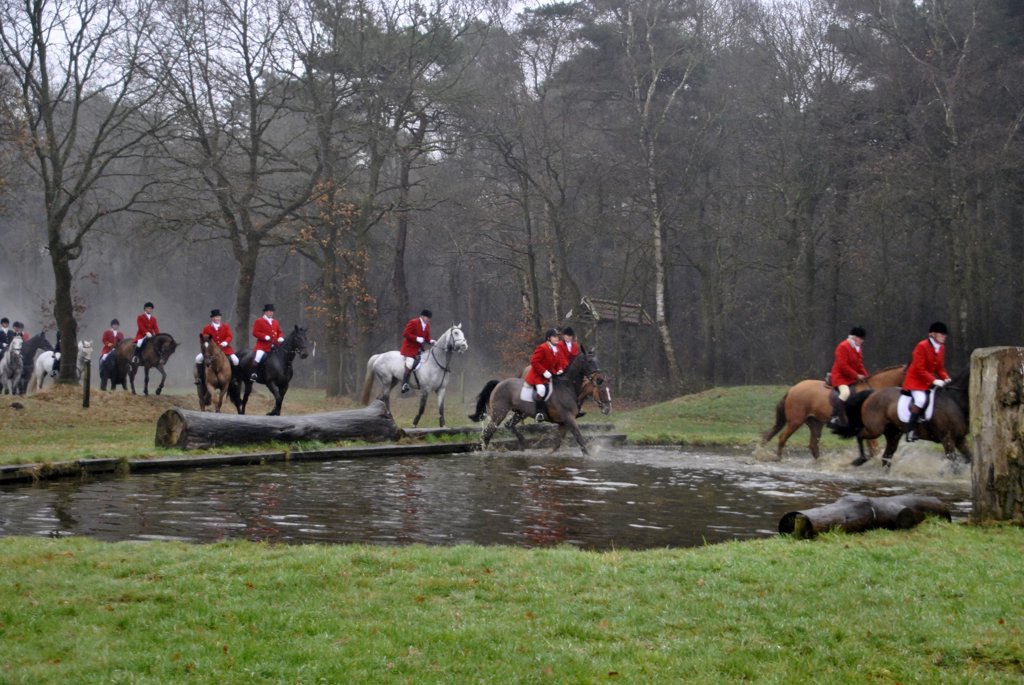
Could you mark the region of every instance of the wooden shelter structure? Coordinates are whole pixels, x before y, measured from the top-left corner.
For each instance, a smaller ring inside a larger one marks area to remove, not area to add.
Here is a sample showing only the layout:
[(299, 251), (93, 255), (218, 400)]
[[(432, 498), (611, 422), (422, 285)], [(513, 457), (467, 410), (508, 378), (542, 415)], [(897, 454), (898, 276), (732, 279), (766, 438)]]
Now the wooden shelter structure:
[(641, 379), (654, 371), (650, 366), (650, 360), (659, 356), (642, 353), (653, 342), (647, 339), (655, 334), (652, 317), (646, 312), (641, 304), (584, 296), (577, 305), (571, 308), (564, 318), (577, 330), (577, 339), (585, 346), (598, 352), (603, 368), (611, 374), (616, 390), (621, 390), (623, 378)]

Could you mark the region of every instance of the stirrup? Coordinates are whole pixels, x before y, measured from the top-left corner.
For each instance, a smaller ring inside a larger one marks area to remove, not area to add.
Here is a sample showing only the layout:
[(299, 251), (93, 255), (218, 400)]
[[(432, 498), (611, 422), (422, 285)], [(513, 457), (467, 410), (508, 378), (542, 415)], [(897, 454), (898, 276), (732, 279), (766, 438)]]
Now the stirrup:
[(409, 384), (408, 383), (404, 383), (401, 387), (401, 391), (399, 391), (403, 394), (409, 392), (411, 388)]
[(542, 412), (538, 412), (535, 417), (535, 421), (540, 422), (545, 422), (547, 419), (546, 415)]
[(252, 371), (250, 375), (250, 381), (257, 382), (258, 380), (258, 371)]
[(917, 442), (918, 438), (914, 429), (912, 429), (907, 432), (906, 437), (906, 441), (909, 443)]
[(140, 361), (139, 357), (137, 355), (133, 355), (132, 360), (131, 358), (131, 363), (135, 365), (139, 365)]

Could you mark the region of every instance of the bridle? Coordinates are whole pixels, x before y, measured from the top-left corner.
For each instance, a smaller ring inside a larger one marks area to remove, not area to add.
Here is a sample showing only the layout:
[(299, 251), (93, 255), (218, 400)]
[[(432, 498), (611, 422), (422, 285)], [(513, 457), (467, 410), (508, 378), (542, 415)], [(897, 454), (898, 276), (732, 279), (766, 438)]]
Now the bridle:
[(445, 353), (443, 365), (434, 353), (438, 345), (431, 347), (428, 353), (431, 358), (443, 371), (442, 380), (446, 375), (450, 373), (451, 359), (456, 350), (456, 344), (454, 340), (454, 335), (450, 330), (445, 333), (447, 337), (443, 346)]
[(604, 411), (606, 407), (610, 407), (612, 402), (610, 391), (602, 372), (598, 369), (585, 376), (577, 401), (578, 406), (582, 406), (585, 400), (589, 397)]

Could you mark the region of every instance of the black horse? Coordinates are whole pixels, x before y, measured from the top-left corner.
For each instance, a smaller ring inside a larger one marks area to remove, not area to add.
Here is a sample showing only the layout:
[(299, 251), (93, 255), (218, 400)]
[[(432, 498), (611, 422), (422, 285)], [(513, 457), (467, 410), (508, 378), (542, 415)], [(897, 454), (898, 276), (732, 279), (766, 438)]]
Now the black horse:
[[(272, 348), (264, 359), (259, 373), (258, 382), (265, 384), (275, 399), (275, 405), (267, 415), (273, 416), (280, 415), (282, 403), (293, 375), (292, 361), (297, 353), (303, 360), (308, 356), (306, 336), (306, 329), (297, 325), (286, 337), (283, 343)], [(233, 379), (229, 389), (229, 396), (239, 414), (245, 414), (246, 407), (252, 388), (251, 372), (254, 360), (254, 351), (243, 351), (238, 353), (239, 365), (233, 368)], [(244, 393), (240, 390), (244, 384)]]
[(136, 343), (132, 340), (123, 340), (100, 366), (101, 390), (105, 388), (107, 379), (111, 382), (112, 391), (119, 384), (125, 389), (130, 382), (132, 394), (136, 394), (134, 381), (139, 366), (144, 368), (144, 394), (148, 396), (149, 370), (154, 367), (162, 376), (154, 394), (160, 395), (166, 380), (165, 364), (176, 349), (177, 343), (171, 335), (166, 333), (159, 333), (147, 341), (140, 350), (136, 350)]
[[(857, 437), (860, 456), (851, 464), (858, 467), (869, 459), (864, 450), (863, 441), (885, 435), (886, 446), (882, 456), (882, 464), (888, 468), (899, 443), (900, 438), (910, 427), (899, 419), (897, 406), (902, 392), (897, 386), (873, 391), (866, 391), (853, 395), (847, 403), (848, 426), (833, 428), (833, 432), (844, 438)], [(952, 378), (950, 384), (931, 393), (934, 407), (931, 419), (919, 421), (916, 431), (919, 438), (942, 444), (947, 458), (955, 464), (958, 450), (968, 464), (972, 459), (966, 440), (969, 430), (969, 367)]]
[[(570, 364), (563, 374), (555, 377), (547, 404), (549, 419), (560, 427), (553, 451), (558, 451), (567, 430), (571, 430), (583, 452), (589, 454), (587, 447), (576, 420), (580, 408), (584, 385), (588, 381), (599, 388), (605, 381), (595, 356), (589, 353), (581, 353)], [(525, 418), (534, 416), (537, 410), (533, 400), (522, 400), (521, 393), (524, 382), (521, 378), (511, 378), (500, 381), (494, 380), (488, 382), (478, 396), (476, 411), (470, 418), (476, 422), (487, 416), (482, 432), (482, 443), (485, 449), (506, 416), (512, 414), (506, 425), (516, 437), (521, 450), (526, 447), (525, 439), (516, 426)], [(607, 406), (610, 412), (610, 401)]]
[(28, 340), (24, 345), (22, 349), (22, 355), (23, 365), (22, 374), (18, 384), (18, 394), (24, 395), (27, 390), (28, 384), (34, 369), (35, 358), (38, 353), (46, 351), (53, 351), (53, 347), (49, 341), (45, 338), (45, 332), (40, 332)]

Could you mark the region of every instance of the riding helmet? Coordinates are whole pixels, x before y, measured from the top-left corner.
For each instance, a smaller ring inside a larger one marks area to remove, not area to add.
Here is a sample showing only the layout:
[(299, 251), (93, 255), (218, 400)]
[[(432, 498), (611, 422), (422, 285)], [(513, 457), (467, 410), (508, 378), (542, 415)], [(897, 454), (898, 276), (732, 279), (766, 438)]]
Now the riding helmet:
[(946, 325), (942, 322), (933, 322), (929, 328), (929, 333), (933, 333), (948, 334), (948, 330)]
[(273, 304), (265, 304), (263, 308), (263, 312), (268, 312), (268, 311), (272, 312), (276, 310)]
[(221, 316), (221, 311), (218, 309), (212, 309), (210, 313), (210, 317), (212, 318), (217, 316)]
[(422, 316), (427, 318), (431, 318), (432, 316), (432, 312), (428, 309), (423, 309), (420, 314)]
[(545, 339), (548, 339), (552, 337), (556, 337), (560, 334), (558, 332), (555, 328), (551, 328), (546, 331), (545, 335)]
[(110, 325), (112, 326), (116, 325), (120, 325), (119, 322), (119, 320), (115, 318), (111, 320)]
[(152, 302), (146, 302), (143, 307), (144, 309), (147, 308), (154, 308), (154, 306)]
[(866, 338), (866, 331), (863, 327), (859, 326), (854, 326), (850, 331), (849, 335), (861, 338), (863, 339)]
[(562, 334), (566, 335), (575, 336), (575, 332), (571, 326), (567, 326), (562, 329)]

